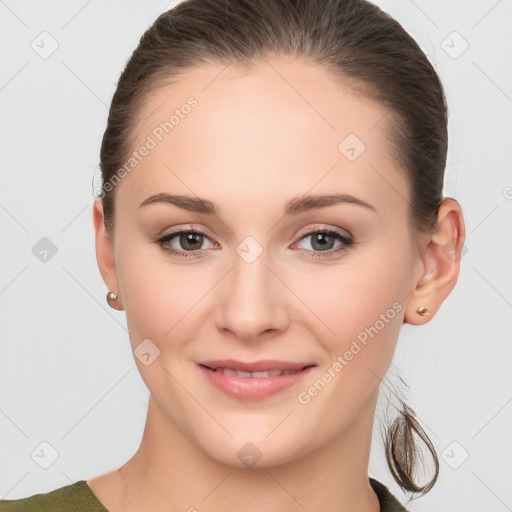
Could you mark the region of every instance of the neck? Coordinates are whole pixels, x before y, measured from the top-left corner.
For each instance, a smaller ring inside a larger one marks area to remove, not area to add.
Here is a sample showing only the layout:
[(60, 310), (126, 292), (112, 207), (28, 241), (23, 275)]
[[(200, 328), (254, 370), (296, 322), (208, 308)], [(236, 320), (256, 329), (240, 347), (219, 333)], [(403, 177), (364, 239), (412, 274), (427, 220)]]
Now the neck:
[(194, 445), (166, 416), (152, 397), (150, 397), (145, 428), (139, 449), (118, 471), (124, 484), (124, 499), (128, 512), (147, 511), (158, 512), (171, 510), (197, 511), (208, 510), (213, 512), (231, 510), (278, 512), (300, 510), (330, 512), (343, 512), (356, 509), (361, 512), (376, 512), (380, 510), (378, 499), (368, 482), (368, 464), (375, 400), (366, 407), (352, 424), (341, 435), (319, 449), (291, 462), (267, 468), (236, 468), (214, 461)]

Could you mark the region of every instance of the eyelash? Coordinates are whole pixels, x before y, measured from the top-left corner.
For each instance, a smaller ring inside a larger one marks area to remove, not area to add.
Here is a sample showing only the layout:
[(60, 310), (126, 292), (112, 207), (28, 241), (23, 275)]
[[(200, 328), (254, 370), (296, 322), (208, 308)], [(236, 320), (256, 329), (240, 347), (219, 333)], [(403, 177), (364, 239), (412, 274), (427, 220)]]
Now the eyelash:
[[(314, 229), (306, 233), (299, 238), (299, 242), (309, 237), (317, 234), (321, 234), (331, 236), (342, 242), (342, 246), (335, 250), (321, 251), (302, 250), (307, 257), (321, 258), (331, 256), (334, 254), (344, 251), (354, 244), (354, 240), (352, 237), (348, 237), (335, 230), (330, 229), (314, 228)], [(172, 232), (168, 234), (156, 241), (159, 246), (168, 253), (180, 257), (199, 257), (202, 251), (206, 251), (207, 250), (184, 251), (173, 249), (165, 245), (178, 235), (185, 234), (201, 234), (210, 241), (212, 241), (208, 235), (202, 230), (196, 227), (195, 229), (179, 230)]]

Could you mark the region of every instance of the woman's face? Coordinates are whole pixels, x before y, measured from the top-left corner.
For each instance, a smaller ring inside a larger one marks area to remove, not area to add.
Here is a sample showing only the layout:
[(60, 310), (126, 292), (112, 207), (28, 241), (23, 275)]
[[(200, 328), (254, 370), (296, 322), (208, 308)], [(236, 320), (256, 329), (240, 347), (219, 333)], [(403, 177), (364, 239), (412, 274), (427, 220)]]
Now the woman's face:
[(409, 184), (391, 156), (391, 147), (384, 135), (387, 109), (346, 91), (321, 68), (295, 60), (279, 58), (260, 63), (250, 70), (212, 65), (190, 70), (175, 83), (153, 92), (144, 106), (133, 148), (136, 153), (116, 188), (116, 212), (113, 251), (116, 281), (126, 316), (136, 362), (161, 417), (167, 419), (207, 455), (230, 465), (271, 465), (286, 462), (360, 431), (365, 436), (374, 412), (378, 386), (392, 358), (408, 299), (424, 272), (418, 245), (408, 226)]

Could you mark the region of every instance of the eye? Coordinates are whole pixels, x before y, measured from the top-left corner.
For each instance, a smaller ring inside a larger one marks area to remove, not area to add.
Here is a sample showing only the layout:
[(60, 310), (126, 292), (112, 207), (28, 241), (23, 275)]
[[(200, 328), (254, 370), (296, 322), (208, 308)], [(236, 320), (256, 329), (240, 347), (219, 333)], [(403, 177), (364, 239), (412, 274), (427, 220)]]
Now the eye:
[[(187, 230), (177, 230), (166, 235), (157, 240), (158, 245), (167, 252), (176, 256), (189, 257), (196, 257), (201, 255), (208, 250), (203, 248), (203, 244), (206, 239), (213, 243), (206, 233), (199, 229), (192, 229), (192, 227)], [(176, 242), (181, 249), (175, 246)]]
[[(347, 236), (342, 233), (332, 229), (326, 229), (316, 228), (313, 230), (300, 237), (299, 242), (311, 238), (309, 244), (312, 250), (307, 249), (305, 255), (309, 257), (327, 257), (348, 249), (354, 242), (353, 237)], [(335, 246), (336, 242), (340, 243), (336, 249), (332, 250)]]

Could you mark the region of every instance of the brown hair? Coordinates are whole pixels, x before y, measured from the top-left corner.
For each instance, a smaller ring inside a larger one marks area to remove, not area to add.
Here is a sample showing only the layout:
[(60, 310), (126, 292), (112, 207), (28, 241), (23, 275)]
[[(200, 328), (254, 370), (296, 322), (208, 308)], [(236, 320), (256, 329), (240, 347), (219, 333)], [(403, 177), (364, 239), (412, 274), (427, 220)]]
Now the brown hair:
[[(383, 125), (399, 168), (405, 172), (411, 189), (408, 214), (412, 225), (417, 231), (430, 232), (436, 227), (438, 207), (441, 203), (447, 150), (447, 107), (442, 85), (433, 67), (416, 42), (397, 21), (373, 4), (364, 0), (186, 0), (158, 17), (144, 34), (121, 74), (111, 105), (100, 153), (100, 165), (103, 183), (101, 195), (107, 232), (113, 235), (115, 202), (115, 187), (106, 188), (104, 184), (112, 183), (133, 149), (133, 138), (145, 99), (158, 87), (170, 82), (188, 69), (207, 63), (249, 65), (259, 58), (272, 54), (296, 57), (321, 65), (352, 90), (380, 103), (387, 109), (386, 121)], [(435, 450), (427, 435), (418, 424), (411, 409), (404, 407), (386, 436), (386, 457), (394, 478), (403, 489), (422, 494), (427, 493), (437, 480), (439, 465)], [(426, 446), (435, 463), (435, 474), (425, 486), (419, 486), (414, 480), (420, 452), (415, 441), (415, 436)]]

